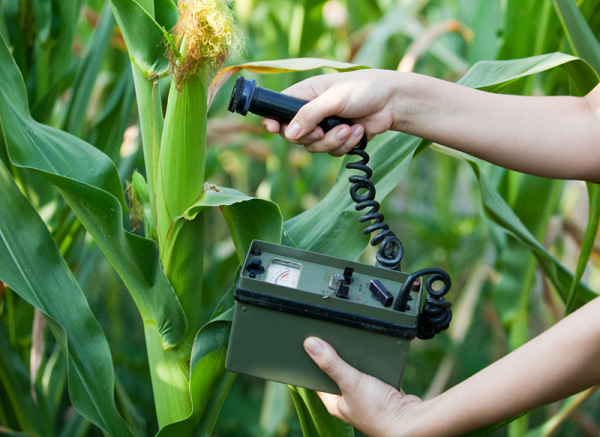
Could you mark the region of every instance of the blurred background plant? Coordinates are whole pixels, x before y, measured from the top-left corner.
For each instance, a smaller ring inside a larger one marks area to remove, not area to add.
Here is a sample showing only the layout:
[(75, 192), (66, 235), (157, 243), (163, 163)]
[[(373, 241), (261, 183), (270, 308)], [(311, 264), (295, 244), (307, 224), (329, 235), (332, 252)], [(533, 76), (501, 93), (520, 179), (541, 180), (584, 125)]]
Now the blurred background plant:
[[(468, 377), (555, 323), (567, 312), (565, 292), (540, 269), (540, 259), (513, 229), (490, 219), (490, 207), (481, 199), (482, 183), (472, 170), (477, 164), (494, 191), (509, 205), (531, 234), (570, 271), (578, 271), (592, 290), (600, 290), (600, 242), (596, 242), (598, 205), (596, 189), (581, 182), (545, 180), (459, 159), (439, 146), (423, 148), (383, 204), (383, 213), (405, 246), (404, 271), (431, 266), (443, 267), (453, 276), (454, 321), (449, 331), (428, 342), (413, 341), (405, 374), (404, 391), (429, 398)], [(478, 61), (519, 59), (558, 51), (582, 57), (597, 69), (600, 65), (599, 49), (593, 37), (600, 29), (600, 6), (596, 0), (578, 0), (579, 16), (572, 0), (237, 0), (230, 3), (246, 46), (229, 60), (230, 64), (300, 57), (326, 58), (372, 67), (413, 71), (457, 82)], [(89, 142), (109, 156), (118, 168), (123, 188), (133, 180), (135, 170), (146, 176), (134, 86), (126, 45), (107, 2), (100, 0), (77, 1), (1, 0), (0, 29), (25, 80), (31, 114), (39, 122), (61, 129)], [(114, 361), (118, 406), (136, 436), (154, 435), (158, 430), (142, 323), (134, 303), (114, 268), (52, 186), (14, 164), (9, 169), (24, 193), (45, 221), (107, 338)], [(277, 203), (285, 221), (316, 205), (333, 187), (342, 161), (327, 155), (314, 155), (262, 130), (256, 117), (243, 118), (226, 113), (231, 80), (215, 98), (208, 115), (205, 181)], [(21, 435), (23, 421), (9, 379), (29, 381), (21, 394), (30, 396), (37, 409), (44, 398), (52, 435), (93, 436), (102, 433), (74, 410), (66, 389), (66, 362), (52, 333), (44, 328), (44, 319), (23, 299), (0, 283), (0, 435)], [(303, 433), (287, 387), (240, 375), (234, 382), (212, 434), (220, 436), (299, 436)], [(592, 390), (534, 411), (494, 433), (500, 436), (596, 436), (600, 434), (600, 396)], [(199, 327), (208, 321), (229, 288), (240, 260), (218, 210), (205, 210), (204, 265)], [(513, 84), (506, 92), (541, 95), (580, 93), (577, 80), (566, 68), (546, 68)], [(279, 91), (316, 72), (294, 71), (257, 77), (260, 85)], [(161, 103), (166, 109), (170, 77), (161, 78)], [(375, 253), (369, 246), (358, 260), (371, 264)]]

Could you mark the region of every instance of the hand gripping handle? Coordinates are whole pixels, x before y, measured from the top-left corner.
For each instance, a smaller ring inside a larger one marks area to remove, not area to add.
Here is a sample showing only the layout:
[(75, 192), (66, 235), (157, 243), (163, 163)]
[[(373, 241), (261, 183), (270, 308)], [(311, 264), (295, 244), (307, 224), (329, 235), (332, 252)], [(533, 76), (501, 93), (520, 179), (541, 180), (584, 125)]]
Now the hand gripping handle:
[[(239, 76), (233, 89), (228, 109), (230, 112), (237, 113), (245, 116), (249, 112), (261, 116), (273, 119), (283, 123), (289, 123), (294, 117), (302, 106), (309, 102), (297, 98), (264, 88), (256, 86), (256, 80), (247, 80), (243, 76)], [(326, 132), (341, 124), (353, 125), (353, 123), (349, 120), (334, 116), (322, 120), (318, 125)]]

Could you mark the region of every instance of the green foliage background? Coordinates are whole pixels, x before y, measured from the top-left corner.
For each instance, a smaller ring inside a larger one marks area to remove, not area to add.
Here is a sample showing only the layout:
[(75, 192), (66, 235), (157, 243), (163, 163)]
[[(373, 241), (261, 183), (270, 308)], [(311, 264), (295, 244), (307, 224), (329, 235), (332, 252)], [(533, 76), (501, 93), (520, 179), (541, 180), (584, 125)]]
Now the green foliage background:
[[(376, 178), (391, 147), (397, 151), (395, 166), (380, 175), (379, 193), (387, 193), (382, 212), (405, 246), (404, 270), (409, 271), (439, 265), (452, 274), (455, 317), (451, 330), (427, 342), (414, 340), (406, 369), (404, 391), (427, 397), (458, 383), (544, 330), (600, 290), (597, 187), (579, 182), (546, 180), (501, 169), (404, 136), (387, 134), (371, 150)], [(590, 67), (571, 57), (547, 57), (513, 65), (520, 74), (497, 73), (480, 64), (463, 77), (478, 61), (509, 60), (560, 52), (583, 58), (599, 71), (600, 51), (595, 37), (600, 29), (600, 11), (597, 0), (580, 0), (576, 5), (570, 0), (300, 0), (237, 0), (231, 3), (246, 46), (227, 62), (233, 64), (296, 57), (317, 57), (394, 70), (408, 54), (415, 58), (413, 71), (496, 92), (543, 95), (584, 94), (598, 81)], [(6, 156), (5, 144), (0, 144), (0, 177), (8, 183), (10, 173), (46, 225), (69, 269), (57, 267), (55, 283), (82, 289), (81, 300), (63, 302), (66, 317), (45, 330), (36, 325), (32, 299), (0, 287), (0, 435), (102, 436), (102, 432), (74, 410), (67, 389), (67, 362), (60, 348), (69, 332), (69, 314), (91, 311), (105, 335), (90, 321), (89, 342), (76, 347), (110, 352), (115, 371), (116, 406), (136, 437), (158, 433), (142, 320), (124, 283), (101, 250), (100, 231), (92, 238), (72, 210), (84, 207), (69, 200), (67, 184), (60, 187), (65, 200), (43, 179), (49, 170), (40, 166), (35, 173)], [(113, 161), (99, 159), (112, 175), (103, 187), (119, 210), (125, 203), (122, 191), (136, 170), (146, 175), (132, 75), (124, 42), (108, 4), (101, 0), (78, 1), (2, 0), (0, 4), (0, 34), (8, 41), (12, 56), (24, 77), (29, 109), (22, 108), (24, 97), (13, 102), (29, 127), (40, 123), (60, 129), (92, 144)], [(343, 160), (309, 153), (261, 130), (257, 117), (236, 117), (225, 111), (233, 79), (217, 95), (209, 112), (205, 181), (276, 203), (294, 240), (298, 242), (310, 209), (322, 199), (347, 191), (345, 177), (335, 182)], [(293, 402), (311, 404), (310, 394), (287, 391), (287, 387), (240, 375), (235, 380), (212, 432), (219, 436), (299, 436), (303, 433)], [(583, 436), (600, 434), (600, 396), (591, 391), (530, 413), (492, 435), (529, 436)], [(205, 211), (204, 264), (199, 327), (210, 320), (233, 281), (239, 261), (233, 239), (215, 207)], [(264, 86), (278, 91), (316, 72), (300, 71), (262, 76), (246, 73)], [(372, 264), (375, 251), (358, 241), (351, 247), (320, 244), (319, 249)], [(29, 234), (22, 244), (23, 256), (35, 262), (57, 254), (36, 253), (35, 243), (46, 237)], [(41, 364), (30, 395), (31, 356), (40, 356)], [(169, 77), (161, 79), (160, 103), (166, 107)], [(18, 222), (7, 208), (0, 212), (5, 222), (17, 227)], [(14, 194), (15, 210), (31, 208)], [(572, 271), (588, 285), (579, 287), (567, 272)], [(223, 326), (217, 323), (205, 326), (218, 335)], [(126, 236), (130, 250), (143, 249)], [(70, 170), (76, 173), (82, 162), (75, 162)], [(0, 96), (9, 103), (9, 90)]]

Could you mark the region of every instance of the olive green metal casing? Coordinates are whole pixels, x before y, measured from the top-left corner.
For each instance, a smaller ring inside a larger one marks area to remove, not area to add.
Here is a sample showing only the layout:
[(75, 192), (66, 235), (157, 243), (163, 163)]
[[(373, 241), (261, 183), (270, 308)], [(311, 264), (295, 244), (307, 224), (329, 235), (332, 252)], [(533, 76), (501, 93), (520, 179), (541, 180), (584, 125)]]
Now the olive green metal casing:
[[(361, 371), (371, 375), (397, 388), (401, 387), (410, 340), (415, 336), (421, 299), (421, 290), (412, 291), (407, 311), (394, 311), (391, 306), (385, 307), (371, 295), (368, 284), (377, 278), (396, 298), (408, 274), (260, 241), (254, 241), (244, 262), (235, 293), (235, 308), (226, 364), (227, 370), (314, 390), (340, 394), (339, 388), (329, 376), (318, 368), (302, 348), (303, 341), (310, 336), (316, 336), (330, 343), (344, 360)], [(271, 265), (278, 267), (283, 263), (302, 265), (296, 288), (264, 282)], [(328, 287), (333, 274), (342, 274), (347, 266), (354, 269), (347, 299), (334, 297), (335, 291)], [(252, 270), (247, 267), (258, 257), (265, 271), (251, 276)]]

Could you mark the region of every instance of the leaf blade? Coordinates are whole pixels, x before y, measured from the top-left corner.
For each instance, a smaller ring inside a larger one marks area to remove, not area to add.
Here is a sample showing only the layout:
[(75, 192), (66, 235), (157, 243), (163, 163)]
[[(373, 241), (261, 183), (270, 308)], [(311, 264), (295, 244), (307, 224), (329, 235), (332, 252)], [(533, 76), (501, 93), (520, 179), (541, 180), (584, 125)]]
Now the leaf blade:
[(81, 290), (61, 255), (43, 221), (12, 180), (4, 164), (0, 163), (0, 205), (4, 211), (13, 211), (13, 214), (0, 214), (0, 259), (3, 267), (0, 271), (0, 279), (27, 301), (45, 314), (50, 327), (68, 359), (68, 375), (71, 398), (74, 406), (90, 421), (113, 435), (131, 436), (131, 432), (118, 412), (114, 403), (114, 376), (108, 343), (101, 329), (93, 315)]
[(292, 59), (261, 61), (253, 62), (238, 65), (230, 66), (220, 70), (210, 84), (208, 94), (208, 107), (209, 109), (216, 94), (228, 79), (243, 69), (247, 71), (259, 74), (273, 74), (298, 71), (306, 71), (321, 68), (331, 68), (339, 72), (370, 68), (367, 66), (316, 58), (290, 58)]
[(0, 90), (0, 118), (9, 159), (15, 166), (32, 170), (57, 187), (69, 205), (106, 255), (125, 283), (139, 309), (145, 323), (156, 324), (164, 348), (173, 347), (183, 339), (187, 330), (187, 323), (181, 306), (172, 288), (160, 266), (158, 250), (153, 242), (125, 231), (126, 205), (118, 172), (109, 158), (91, 145), (65, 132), (38, 123), (32, 119), (27, 109), (27, 100), (23, 81), (3, 39), (0, 43), (0, 77), (5, 85)]

